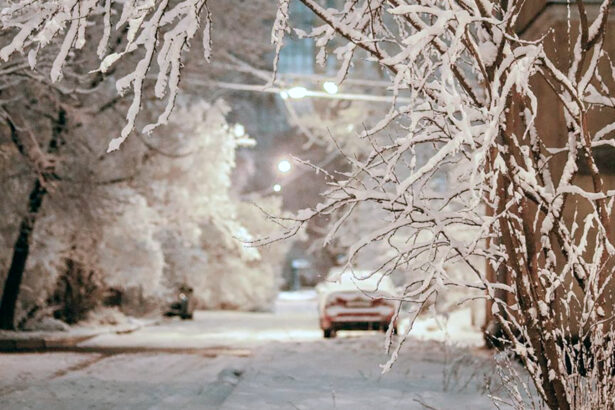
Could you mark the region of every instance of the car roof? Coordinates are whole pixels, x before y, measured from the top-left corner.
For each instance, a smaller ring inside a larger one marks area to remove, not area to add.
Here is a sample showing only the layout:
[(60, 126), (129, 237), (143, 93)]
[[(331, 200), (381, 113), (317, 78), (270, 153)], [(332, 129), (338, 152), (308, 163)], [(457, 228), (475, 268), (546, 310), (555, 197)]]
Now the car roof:
[(340, 268), (332, 268), (327, 276), (326, 283), (338, 288), (342, 288), (350, 290), (361, 290), (366, 292), (383, 291), (395, 293), (395, 287), (393, 282), (389, 276), (379, 272), (375, 272), (367, 270), (360, 270), (354, 269), (352, 270)]

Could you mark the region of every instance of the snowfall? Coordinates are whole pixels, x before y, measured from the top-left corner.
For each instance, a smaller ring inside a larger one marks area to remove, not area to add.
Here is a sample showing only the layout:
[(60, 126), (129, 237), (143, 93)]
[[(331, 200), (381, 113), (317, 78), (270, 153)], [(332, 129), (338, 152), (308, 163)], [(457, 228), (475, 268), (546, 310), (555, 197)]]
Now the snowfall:
[(480, 332), (471, 325), (468, 312), (461, 310), (446, 317), (419, 319), (412, 337), (407, 339), (392, 369), (383, 375), (381, 366), (389, 359), (384, 349), (385, 335), (378, 332), (339, 332), (337, 339), (324, 340), (318, 325), (315, 295), (311, 290), (281, 294), (272, 313), (255, 313), (197, 311), (194, 320), (165, 319), (128, 334), (105, 333), (85, 341), (69, 351), (38, 353), (0, 354), (0, 409), (282, 409), (451, 409), (463, 406), (470, 409), (494, 409), (490, 394), (498, 395), (499, 382), (491, 353), (483, 347)]

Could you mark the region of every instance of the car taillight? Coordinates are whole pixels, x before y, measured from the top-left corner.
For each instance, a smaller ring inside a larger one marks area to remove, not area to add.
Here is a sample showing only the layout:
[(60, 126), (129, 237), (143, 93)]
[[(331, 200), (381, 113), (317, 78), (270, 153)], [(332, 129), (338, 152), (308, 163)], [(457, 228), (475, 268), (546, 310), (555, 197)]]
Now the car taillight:
[(337, 305), (340, 306), (344, 306), (346, 305), (346, 301), (342, 298), (336, 297), (332, 298), (329, 298), (327, 301), (326, 305), (329, 306)]

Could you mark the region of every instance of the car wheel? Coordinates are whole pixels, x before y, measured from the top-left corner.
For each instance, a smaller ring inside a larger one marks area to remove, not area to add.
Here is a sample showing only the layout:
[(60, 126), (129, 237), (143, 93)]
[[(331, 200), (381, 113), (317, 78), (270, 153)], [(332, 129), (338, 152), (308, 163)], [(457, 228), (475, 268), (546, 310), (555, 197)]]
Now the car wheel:
[[(382, 331), (385, 333), (388, 331), (389, 327), (389, 323), (386, 323), (381, 326)], [(398, 334), (397, 327), (395, 326), (393, 326), (392, 333), (393, 335), (397, 335)]]
[(336, 335), (336, 331), (330, 328), (326, 328), (328, 329), (323, 329), (323, 334), (324, 338), (334, 338)]
[(182, 320), (193, 319), (193, 315), (191, 314), (185, 314), (181, 315), (181, 317)]

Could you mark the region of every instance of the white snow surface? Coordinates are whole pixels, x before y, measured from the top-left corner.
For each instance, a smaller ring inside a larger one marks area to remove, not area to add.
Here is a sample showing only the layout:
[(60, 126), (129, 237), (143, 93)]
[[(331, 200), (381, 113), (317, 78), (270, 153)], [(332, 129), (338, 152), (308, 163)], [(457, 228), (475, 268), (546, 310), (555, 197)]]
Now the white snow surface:
[[(472, 312), (470, 308), (465, 308), (445, 314), (431, 315), (417, 318), (413, 326), (410, 334), (415, 338), (422, 340), (427, 340), (451, 343), (458, 346), (473, 347), (479, 347), (484, 346), (484, 341), (482, 333), (472, 323)], [(409, 325), (409, 320), (407, 318), (400, 320), (399, 331), (403, 335)]]
[(278, 299), (274, 312), (262, 313), (222, 312), (196, 312), (195, 321), (168, 320), (157, 326), (151, 326), (127, 335), (102, 335), (79, 346), (95, 350), (84, 352), (0, 355), (0, 409), (59, 409), (74, 408), (137, 409), (313, 409), (423, 409), (425, 405), (440, 409), (457, 408), (460, 403), (472, 409), (493, 409), (492, 401), (484, 394), (484, 379), (494, 378), (493, 362), (486, 351), (453, 347), (450, 343), (409, 338), (391, 372), (382, 375), (380, 365), (388, 360), (383, 348), (384, 334), (376, 332), (340, 332), (338, 339), (322, 340), (317, 321), (315, 294), (309, 290), (297, 293), (285, 293)]

